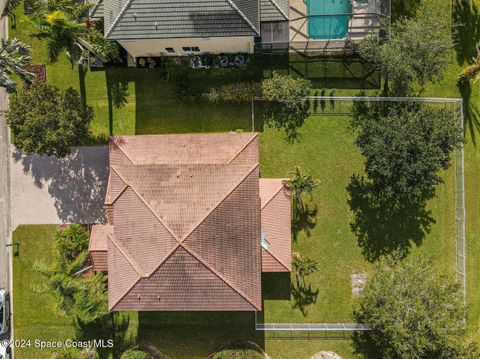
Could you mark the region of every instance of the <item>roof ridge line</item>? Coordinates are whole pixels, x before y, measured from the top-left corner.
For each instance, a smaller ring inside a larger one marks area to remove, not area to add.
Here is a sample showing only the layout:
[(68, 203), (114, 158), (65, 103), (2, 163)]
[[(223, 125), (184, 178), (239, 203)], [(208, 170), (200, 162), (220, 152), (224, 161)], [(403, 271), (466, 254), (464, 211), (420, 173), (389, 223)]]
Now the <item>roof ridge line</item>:
[(105, 36), (106, 39), (108, 39), (108, 37), (112, 31), (117, 25), (120, 20), (120, 18), (124, 15), (126, 11), (130, 6), (132, 4), (133, 0), (128, 0), (124, 7), (121, 10), (118, 15), (112, 23), (109, 29), (104, 36)]
[(107, 234), (108, 237), (117, 248), (132, 266), (139, 276), (143, 278), (144, 274), (139, 267), (138, 263), (132, 258), (129, 256), (128, 251), (124, 249), (122, 245), (120, 245), (114, 237), (109, 234)]
[(181, 243), (180, 246), (201, 263), (208, 270), (218, 277), (233, 290), (238, 294), (251, 305), (256, 309), (261, 310), (244, 292), (240, 290), (221, 274), (206, 264), (209, 264), (192, 249), (188, 247), (188, 245)]
[(115, 142), (115, 139), (123, 136), (112, 136), (110, 142), (116, 146), (124, 155), (131, 163), (132, 165), (136, 165), (136, 164), (128, 154)]
[(258, 138), (259, 133), (255, 133), (255, 135), (251, 138), (250, 138), (248, 142), (242, 146), (242, 147), (231, 159), (227, 161), (227, 164), (229, 164), (241, 154), (253, 141), (254, 139)]
[(248, 172), (247, 174), (243, 176), (239, 182), (235, 184), (231, 190), (217, 203), (213, 206), (203, 218), (195, 224), (193, 228), (186, 234), (183, 237), (179, 242), (179, 243), (183, 243), (200, 225), (204, 222), (221, 203), (225, 201), (225, 199), (229, 197), (229, 195), (241, 185), (244, 181), (255, 169), (259, 167), (259, 163), (257, 162)]
[[(165, 228), (179, 244), (181, 242), (173, 232), (160, 218), (145, 200), (132, 186), (127, 183), (122, 175), (120, 175), (115, 169), (115, 171), (119, 176), (136, 195), (145, 205), (149, 210)], [(112, 170), (115, 166), (111, 166)]]
[(274, 259), (288, 271), (290, 271), (292, 270), (288, 268), (281, 259), (280, 259), (275, 255), (268, 249), (265, 249), (265, 251), (271, 255)]
[(275, 7), (276, 7), (279, 12), (284, 16), (285, 20), (289, 20), (289, 15), (288, 17), (285, 13), (276, 2), (276, 0), (269, 0), (274, 6)]
[(104, 204), (107, 205), (113, 205), (116, 201), (125, 191), (129, 186), (128, 185), (120, 175), (117, 170), (116, 170), (114, 165), (110, 166), (110, 167), (120, 178), (124, 184), (124, 186), (118, 194), (112, 199), (108, 202), (105, 201)]
[[(250, 21), (243, 13), (233, 2), (232, 0), (225, 0), (228, 4), (234, 8), (234, 9), (243, 19), (254, 31), (258, 35), (260, 34), (260, 30), (255, 27)], [(132, 1), (134, 0), (129, 0)], [(259, 6), (260, 8), (260, 3)], [(260, 11), (259, 12), (260, 14)]]
[[(261, 210), (262, 210), (276, 197), (281, 190), (286, 188), (282, 181), (282, 185), (274, 194), (262, 207), (261, 205)], [(272, 179), (270, 178), (262, 178), (265, 179)], [(282, 179), (280, 180), (285, 180), (286, 179)]]

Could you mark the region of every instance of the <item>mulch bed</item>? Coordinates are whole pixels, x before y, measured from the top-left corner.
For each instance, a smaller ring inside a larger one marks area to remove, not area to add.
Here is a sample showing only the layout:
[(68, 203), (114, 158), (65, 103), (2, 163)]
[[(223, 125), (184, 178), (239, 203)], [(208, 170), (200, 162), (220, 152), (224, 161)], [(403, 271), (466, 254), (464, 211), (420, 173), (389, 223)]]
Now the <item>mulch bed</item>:
[[(46, 65), (44, 64), (33, 64), (26, 67), (27, 71), (35, 74), (37, 83), (38, 82), (45, 83), (46, 81)], [(29, 84), (28, 83), (24, 81), (24, 86), (28, 88)]]

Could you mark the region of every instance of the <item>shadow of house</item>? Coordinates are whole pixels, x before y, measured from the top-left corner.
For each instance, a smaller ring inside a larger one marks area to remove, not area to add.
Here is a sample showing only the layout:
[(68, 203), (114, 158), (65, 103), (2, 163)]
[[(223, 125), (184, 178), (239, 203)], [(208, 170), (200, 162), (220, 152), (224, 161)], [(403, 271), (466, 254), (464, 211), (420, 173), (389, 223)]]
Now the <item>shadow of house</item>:
[(371, 185), (365, 182), (364, 178), (354, 175), (351, 179), (351, 183), (346, 187), (350, 197), (348, 203), (354, 215), (354, 219), (350, 226), (352, 231), (358, 238), (358, 243), (366, 260), (373, 262), (383, 255), (400, 249), (406, 256), (412, 244), (420, 245), (424, 238), (429, 232), (431, 225), (435, 223), (430, 211), (425, 208), (427, 199), (421, 199), (416, 202), (395, 200), (386, 200), (379, 197), (372, 189)]
[(67, 223), (93, 223), (106, 221), (103, 205), (108, 175), (108, 148), (104, 147), (86, 147), (74, 148), (69, 156), (62, 158), (51, 156), (40, 156), (36, 155), (24, 156), (20, 150), (16, 150), (13, 154), (14, 162), (21, 162), (24, 174), (32, 177), (35, 186), (39, 188), (47, 186), (49, 195), (54, 198), (54, 204), (60, 221)]
[(263, 351), (265, 347), (263, 333), (255, 331), (255, 314), (251, 312), (138, 312), (139, 318), (138, 338), (141, 338), (140, 345), (151, 344), (166, 355), (173, 358), (207, 357), (228, 343), (249, 341), (257, 343)]
[(290, 300), (291, 294), (291, 276), (290, 272), (274, 272), (270, 273), (264, 272), (262, 274), (262, 300)]

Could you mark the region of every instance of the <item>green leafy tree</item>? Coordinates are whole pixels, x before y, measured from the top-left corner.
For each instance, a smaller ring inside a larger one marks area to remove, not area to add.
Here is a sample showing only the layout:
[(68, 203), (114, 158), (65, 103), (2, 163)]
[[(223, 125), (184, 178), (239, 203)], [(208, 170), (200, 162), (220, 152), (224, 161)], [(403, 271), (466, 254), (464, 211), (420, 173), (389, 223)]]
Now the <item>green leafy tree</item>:
[(286, 133), (288, 142), (292, 142), (299, 139), (298, 127), (300, 128), (309, 114), (309, 103), (306, 98), (310, 94), (311, 86), (310, 81), (300, 78), (296, 79), (290, 76), (273, 73), (272, 77), (263, 81), (262, 86), (262, 98), (267, 101), (267, 109), (265, 119), (267, 124), (278, 129), (284, 129)]
[(36, 78), (34, 74), (27, 71), (26, 68), (31, 63), (30, 52), (30, 48), (15, 38), (11, 40), (1, 40), (0, 55), (0, 86), (5, 88), (8, 93), (12, 93), (16, 91), (16, 82), (11, 79), (11, 75), (15, 74), (21, 79), (27, 82), (32, 82)]
[(288, 173), (293, 176), (288, 180), (285, 180), (284, 183), (285, 187), (290, 191), (292, 200), (293, 214), (293, 220), (295, 221), (301, 213), (305, 211), (307, 203), (304, 198), (306, 194), (308, 196), (307, 200), (312, 200), (312, 194), (314, 189), (318, 186), (318, 182), (312, 178), (311, 174), (306, 174), (302, 173), (300, 167), (296, 166), (295, 171)]
[(382, 199), (412, 199), (429, 198), (434, 192), (434, 186), (444, 182), (438, 171), (450, 168), (451, 162), (451, 152), (463, 142), (463, 134), (457, 123), (453, 119), (450, 111), (436, 109), (416, 103), (388, 104), (375, 104), (369, 105), (357, 103), (352, 124), (357, 133), (355, 143), (359, 148), (366, 159), (365, 168), (367, 176), (372, 182), (373, 189)]
[(10, 107), (6, 114), (7, 120), (13, 134), (13, 142), (16, 147), (23, 149), (26, 154), (31, 154), (35, 153), (63, 157), (70, 153), (71, 146), (77, 146), (82, 144), (89, 138), (89, 125), (93, 117), (93, 110), (90, 106), (85, 108), (77, 91), (70, 87), (63, 92), (52, 86), (45, 84), (34, 84), (29, 90), (18, 92), (11, 97)]
[(368, 279), (360, 300), (354, 311), (357, 322), (371, 324), (372, 331), (357, 333), (355, 340), (358, 349), (369, 357), (400, 359), (432, 359), (468, 358), (469, 351), (477, 349), (465, 343), (466, 327), (464, 317), (466, 308), (463, 303), (463, 295), (453, 276), (439, 271), (433, 263), (419, 255), (412, 256), (402, 260), (403, 255), (398, 253), (382, 258), (377, 264), (374, 272)]
[(448, 63), (449, 49), (452, 47), (450, 25), (447, 18), (436, 9), (423, 6), (414, 18), (401, 18), (390, 27), (387, 23), (383, 23), (383, 32), (387, 33), (388, 41), (382, 41), (378, 34), (370, 36), (361, 41), (358, 48), (360, 54), (363, 58), (372, 63), (385, 79), (385, 91), (392, 95), (400, 96), (409, 95), (417, 85), (421, 90), (426, 83), (439, 79)]

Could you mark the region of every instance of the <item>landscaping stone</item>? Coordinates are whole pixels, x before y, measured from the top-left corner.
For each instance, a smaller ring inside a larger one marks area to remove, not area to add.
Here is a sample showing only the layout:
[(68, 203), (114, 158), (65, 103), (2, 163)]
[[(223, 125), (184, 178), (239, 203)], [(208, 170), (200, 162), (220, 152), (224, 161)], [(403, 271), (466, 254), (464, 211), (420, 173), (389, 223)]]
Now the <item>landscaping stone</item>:
[(353, 273), (351, 276), (352, 296), (357, 296), (361, 294), (365, 285), (367, 278), (367, 274), (365, 273)]

